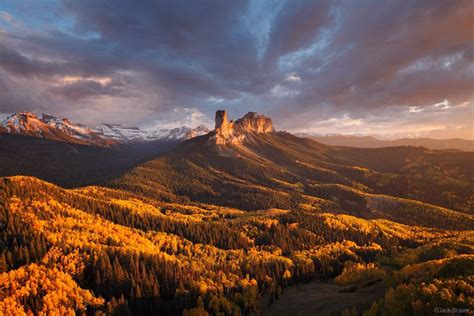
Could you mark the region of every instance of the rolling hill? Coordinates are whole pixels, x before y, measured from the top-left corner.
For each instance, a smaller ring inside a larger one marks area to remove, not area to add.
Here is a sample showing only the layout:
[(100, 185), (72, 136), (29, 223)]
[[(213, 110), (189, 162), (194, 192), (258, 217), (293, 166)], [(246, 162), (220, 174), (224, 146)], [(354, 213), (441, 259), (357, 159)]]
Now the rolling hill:
[[(462, 231), (423, 228), (380, 219), (367, 220), (348, 215), (296, 210), (247, 211), (201, 203), (173, 203), (144, 198), (128, 192), (100, 187), (89, 187), (67, 190), (31, 177), (17, 177), (0, 178), (0, 272), (0, 313), (12, 315), (32, 311), (47, 313), (95, 313), (147, 315), (152, 314), (177, 315), (220, 313), (227, 315), (256, 313), (276, 301), (292, 300), (292, 295), (285, 297), (285, 289), (293, 283), (320, 281), (332, 298), (347, 299), (346, 303), (333, 306), (331, 310), (342, 312), (343, 308), (376, 309), (382, 313), (397, 307), (404, 313), (415, 312), (424, 306), (398, 305), (389, 298), (393, 290), (404, 301), (416, 294), (417, 284), (450, 294), (449, 300), (443, 302), (464, 308), (470, 304), (469, 289), (465, 284), (473, 284), (468, 272), (474, 261), (473, 231)], [(429, 305), (441, 302), (437, 296), (424, 294), (422, 302)], [(314, 313), (317, 306), (308, 301), (301, 305), (307, 312)], [(326, 283), (336, 277), (337, 287)], [(318, 299), (315, 294), (307, 296), (307, 300)], [(387, 295), (383, 295), (384, 284), (388, 284)], [(380, 301), (372, 302), (376, 297), (384, 297)], [(370, 293), (380, 291), (376, 296)]]

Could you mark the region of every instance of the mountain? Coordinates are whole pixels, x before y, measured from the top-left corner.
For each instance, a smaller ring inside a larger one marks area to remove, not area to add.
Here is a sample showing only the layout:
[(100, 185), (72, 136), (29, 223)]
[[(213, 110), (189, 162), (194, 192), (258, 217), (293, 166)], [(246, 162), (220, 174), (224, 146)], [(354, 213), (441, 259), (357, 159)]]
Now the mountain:
[(207, 134), (210, 130), (203, 125), (193, 128), (184, 126), (171, 129), (149, 129), (143, 130), (136, 127), (127, 127), (117, 124), (103, 124), (90, 128), (80, 124), (74, 124), (65, 118), (59, 118), (49, 114), (42, 114), (41, 119), (32, 113), (26, 112), (20, 112), (10, 116), (0, 123), (0, 133), (29, 136), (77, 144), (82, 144), (100, 146), (109, 146), (118, 144), (152, 142), (157, 141), (168, 142), (185, 140), (202, 135)]
[(0, 123), (0, 132), (11, 134), (36, 137), (57, 141), (79, 144), (83, 144), (101, 146), (109, 146), (117, 143), (110, 139), (102, 137), (90, 129), (80, 124), (73, 124), (67, 119), (63, 118), (59, 118), (49, 114), (44, 114), (39, 119), (35, 114), (27, 112), (20, 112), (10, 116)]
[(208, 134), (188, 140), (176, 149), (131, 170), (118, 179), (113, 180), (110, 185), (154, 198), (172, 201), (197, 201), (250, 210), (274, 208), (306, 208), (314, 210), (339, 211), (366, 218), (381, 217), (406, 223), (414, 223), (408, 216), (420, 211), (427, 214), (426, 220), (432, 227), (463, 226), (461, 218), (468, 220), (463, 213), (474, 214), (474, 171), (472, 167), (474, 153), (437, 151), (414, 147), (400, 147), (372, 149), (327, 146), (308, 139), (303, 139), (284, 132), (275, 132), (270, 119), (250, 113), (235, 122), (228, 122), (225, 113), (219, 111), (216, 116), (216, 129)]
[[(70, 187), (102, 183), (107, 180), (118, 176), (137, 165), (153, 158), (176, 147), (184, 140), (208, 132), (207, 128), (200, 126), (194, 129), (185, 127), (168, 130), (155, 131), (153, 135), (147, 134), (149, 138), (142, 138), (145, 134), (138, 129), (130, 128), (121, 128), (120, 132), (128, 138), (113, 137), (109, 134), (100, 131), (96, 131), (79, 124), (73, 124), (67, 119), (45, 114), (40, 118), (31, 113), (22, 112), (10, 116), (0, 124), (0, 176), (26, 175), (38, 177), (63, 186)], [(137, 132), (138, 136), (134, 138), (133, 131)], [(109, 125), (114, 128), (118, 125)]]
[(209, 139), (210, 143), (218, 145), (224, 145), (230, 143), (238, 144), (244, 140), (247, 134), (252, 133), (265, 133), (274, 131), (271, 119), (253, 112), (250, 112), (240, 119), (236, 121), (228, 121), (227, 115), (226, 111), (221, 110), (216, 112), (215, 125), (215, 129)]
[(174, 140), (185, 140), (194, 137), (206, 134), (210, 131), (206, 126), (202, 125), (195, 128), (191, 128), (184, 126), (171, 129), (151, 129), (143, 130), (137, 127), (127, 127), (117, 124), (105, 124), (105, 123), (94, 127), (94, 131), (100, 135), (107, 138), (113, 139), (122, 143), (139, 142), (146, 142), (160, 140), (165, 140), (169, 141)]
[(296, 133), (295, 135), (299, 137), (310, 138), (324, 144), (335, 146), (343, 146), (363, 148), (377, 148), (386, 147), (409, 146), (425, 147), (430, 149), (447, 150), (451, 149), (465, 151), (474, 151), (474, 140), (469, 140), (456, 138), (443, 140), (427, 138), (407, 138), (392, 140), (381, 140), (371, 136), (338, 135), (323, 135), (308, 133)]
[(94, 146), (27, 136), (10, 134), (0, 134), (0, 176), (28, 175), (33, 176), (67, 187), (74, 187), (100, 183), (118, 176), (137, 165), (157, 155), (157, 151), (162, 148), (159, 144), (155, 144), (154, 152), (150, 152), (152, 148), (134, 148), (123, 146)]

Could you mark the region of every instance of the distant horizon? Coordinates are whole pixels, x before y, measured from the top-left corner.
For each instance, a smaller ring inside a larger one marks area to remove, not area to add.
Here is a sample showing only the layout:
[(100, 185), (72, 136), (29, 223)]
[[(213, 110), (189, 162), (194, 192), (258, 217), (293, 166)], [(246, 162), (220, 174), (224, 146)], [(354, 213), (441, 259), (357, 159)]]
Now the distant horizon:
[[(388, 141), (404, 139), (420, 139), (422, 138), (438, 140), (450, 140), (457, 139), (470, 141), (474, 141), (474, 138), (452, 137), (433, 137), (421, 134), (417, 135), (409, 134), (397, 134), (369, 133), (354, 132), (350, 133), (336, 132), (326, 132), (322, 131), (318, 132), (295, 130), (286, 130), (278, 129), (278, 125), (276, 129), (278, 131), (286, 131), (296, 135), (301, 134), (324, 137), (338, 136), (357, 137), (372, 137), (378, 140), (384, 141)], [(83, 125), (89, 128), (93, 128), (96, 126), (103, 124), (120, 125), (124, 127), (129, 127), (138, 128), (142, 130), (165, 129), (172, 129), (187, 126), (185, 127), (195, 128), (199, 126), (204, 126), (211, 130), (214, 128), (214, 123), (191, 125), (173, 125), (172, 123), (168, 123), (162, 126), (157, 125), (155, 126), (137, 126), (125, 123), (108, 122), (104, 122), (94, 125), (88, 125), (78, 121), (72, 120), (73, 123)], [(56, 116), (60, 118), (65, 118), (70, 119), (70, 118), (57, 115), (54, 113), (39, 112), (21, 111), (14, 113), (0, 113), (0, 122), (12, 115), (23, 112), (29, 112), (34, 114), (40, 118), (42, 114), (46, 114)], [(258, 113), (264, 115), (266, 113)]]

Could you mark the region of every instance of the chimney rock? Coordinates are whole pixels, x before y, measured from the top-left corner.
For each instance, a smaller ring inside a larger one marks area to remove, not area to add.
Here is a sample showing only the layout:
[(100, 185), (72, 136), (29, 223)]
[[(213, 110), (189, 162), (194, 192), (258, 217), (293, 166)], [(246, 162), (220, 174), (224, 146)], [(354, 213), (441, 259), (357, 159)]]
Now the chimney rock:
[(217, 129), (221, 127), (222, 125), (226, 125), (228, 123), (227, 120), (227, 112), (224, 110), (217, 110), (215, 116), (215, 129)]

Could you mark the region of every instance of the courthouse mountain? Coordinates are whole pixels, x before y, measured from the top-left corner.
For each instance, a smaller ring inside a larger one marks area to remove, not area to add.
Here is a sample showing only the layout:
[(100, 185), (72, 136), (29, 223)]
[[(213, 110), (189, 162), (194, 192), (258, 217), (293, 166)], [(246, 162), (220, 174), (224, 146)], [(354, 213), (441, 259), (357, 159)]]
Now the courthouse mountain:
[[(308, 139), (299, 138), (288, 133), (275, 131), (269, 118), (251, 112), (235, 122), (229, 121), (225, 112), (219, 110), (216, 114), (216, 129), (209, 134), (191, 139), (172, 151), (133, 169), (122, 177), (111, 182), (112, 186), (124, 189), (153, 198), (183, 201), (197, 201), (250, 210), (274, 208), (297, 208), (313, 210), (332, 210), (369, 218), (382, 217), (408, 223), (426, 220), (426, 226), (445, 227), (458, 219), (461, 226), (466, 213), (472, 214), (474, 210), (473, 190), (474, 172), (471, 163), (474, 159), (474, 153), (435, 151), (422, 148), (404, 147), (373, 149), (348, 148), (327, 146)], [(426, 215), (416, 219), (410, 216), (422, 213)]]

